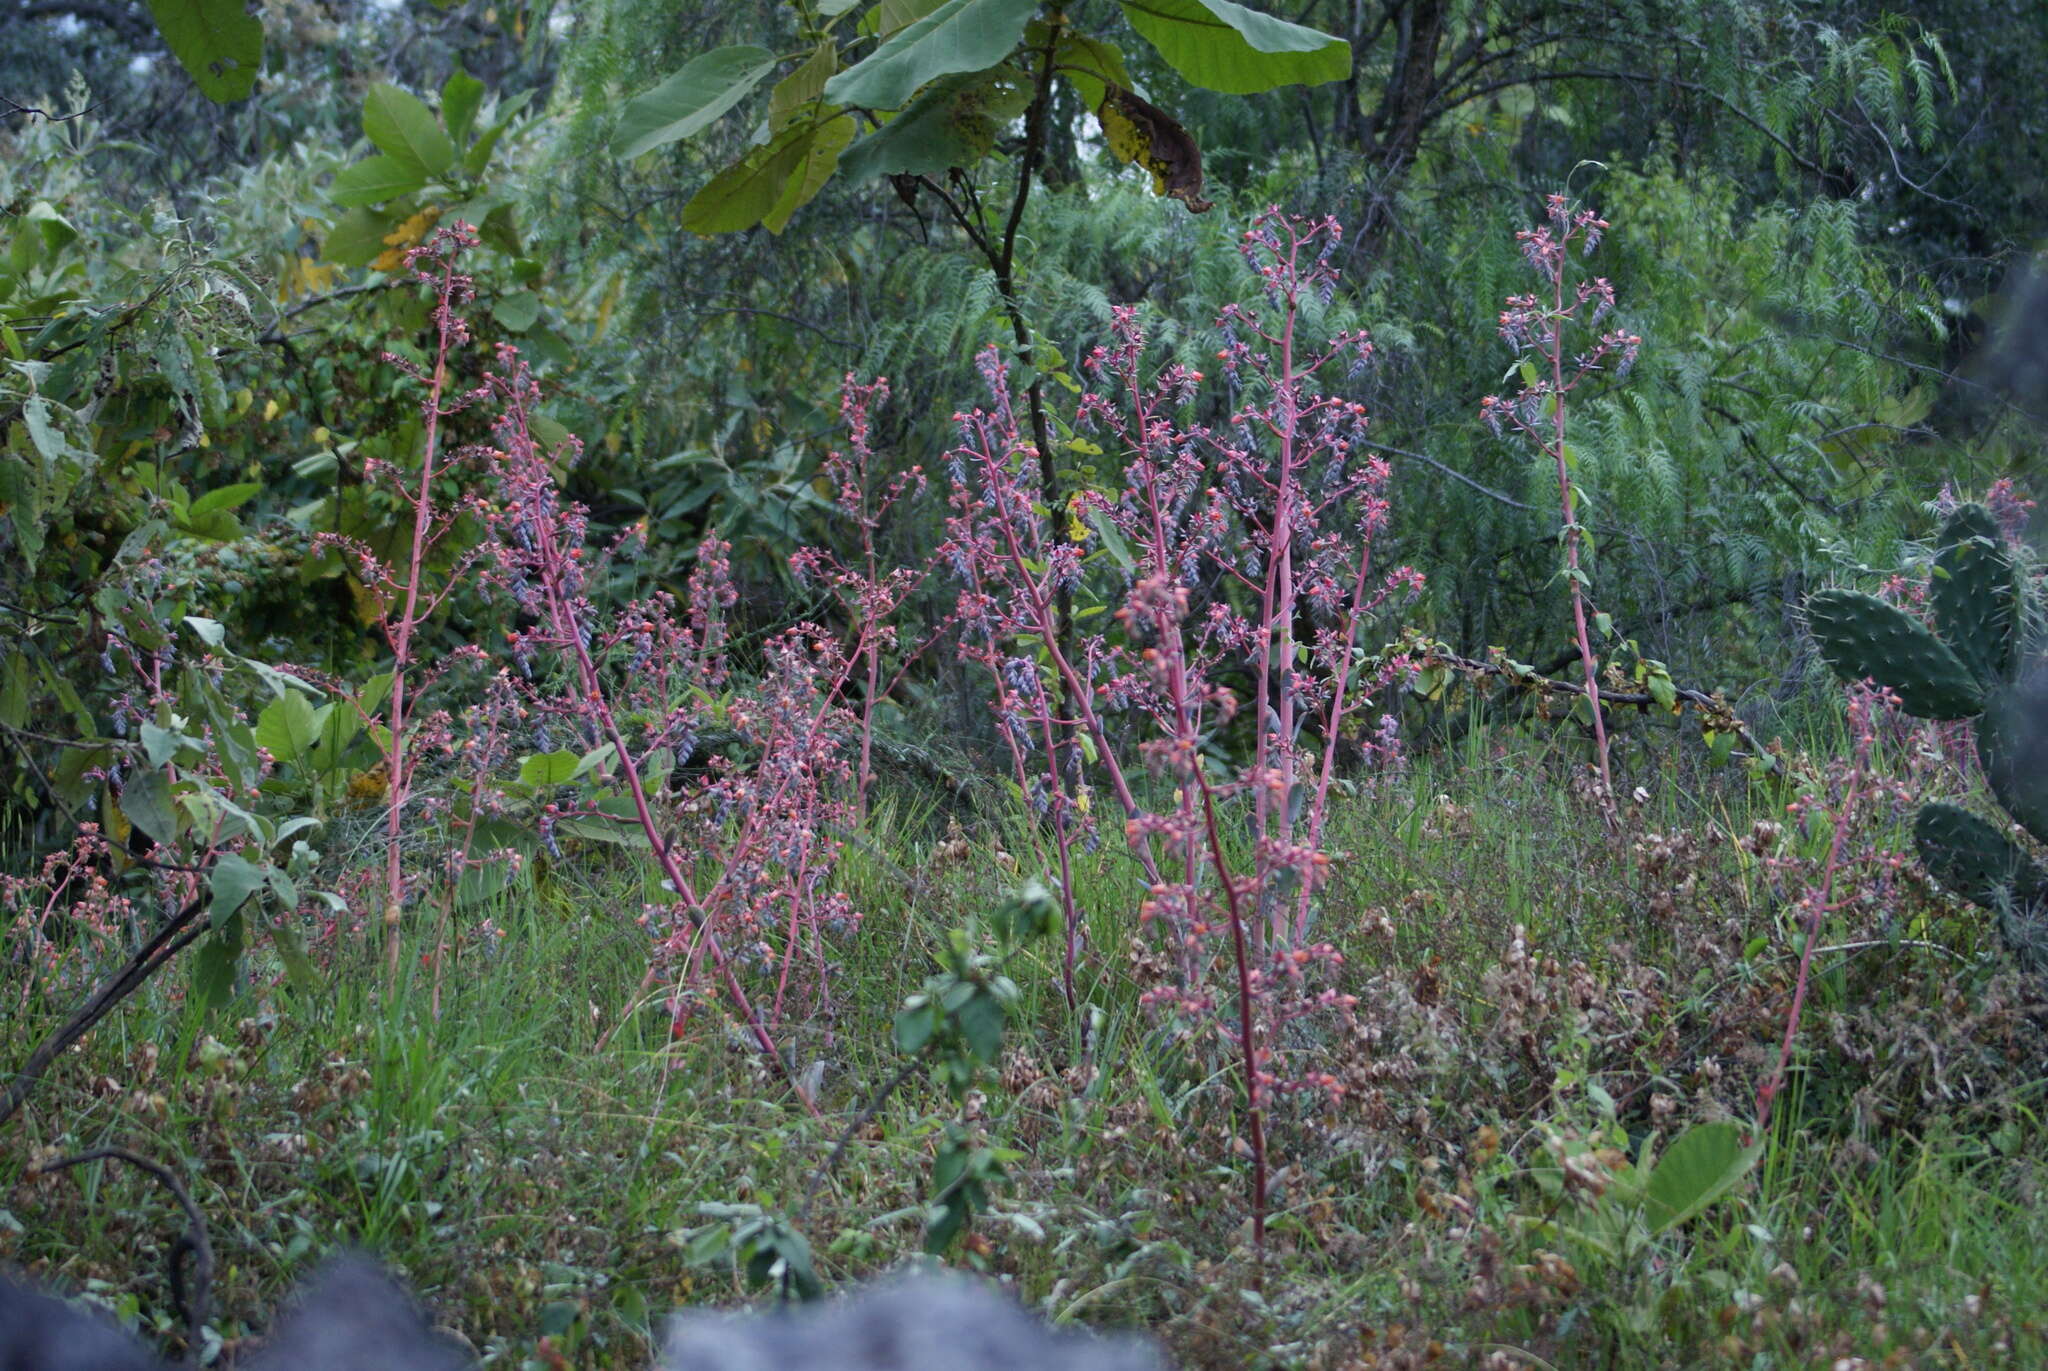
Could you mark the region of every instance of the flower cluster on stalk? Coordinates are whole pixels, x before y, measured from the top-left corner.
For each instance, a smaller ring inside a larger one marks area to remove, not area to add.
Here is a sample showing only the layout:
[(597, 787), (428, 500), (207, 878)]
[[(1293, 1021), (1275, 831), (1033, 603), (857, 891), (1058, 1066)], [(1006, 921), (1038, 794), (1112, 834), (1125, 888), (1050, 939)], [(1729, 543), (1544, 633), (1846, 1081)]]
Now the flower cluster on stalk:
[[(1311, 1014), (1348, 1014), (1352, 1001), (1337, 985), (1342, 954), (1310, 934), (1331, 868), (1323, 833), (1343, 736), (1353, 753), (1398, 758), (1398, 724), (1384, 711), (1377, 731), (1353, 724), (1407, 665), (1373, 652), (1422, 581), (1412, 569), (1379, 570), (1372, 552), (1389, 527), (1388, 468), (1368, 438), (1365, 405), (1320, 386), (1326, 371), (1353, 375), (1373, 358), (1370, 335), (1350, 330), (1308, 341), (1306, 321), (1330, 305), (1336, 286), (1337, 223), (1260, 215), (1242, 242), (1261, 303), (1229, 305), (1217, 321), (1224, 409), (1214, 409), (1215, 383), (1186, 364), (1151, 365), (1139, 312), (1116, 308), (1107, 340), (1087, 353), (1074, 426), (1113, 447), (1123, 478), (1050, 510), (1038, 496), (1039, 453), (1020, 417), (1001, 356), (991, 348), (978, 359), (989, 401), (957, 417), (945, 555), (958, 583), (959, 656), (988, 673), (994, 713), (1020, 789), (1033, 800), (1044, 861), (1065, 874), (1073, 852), (1094, 839), (1103, 794), (1121, 808), (1122, 836), (1150, 886), (1139, 917), (1167, 955), (1139, 960), (1158, 970), (1144, 1002), (1197, 1034), (1217, 1033), (1245, 1058), (1253, 1103), (1299, 1086), (1339, 1088), (1293, 1047), (1292, 1024)], [(1065, 597), (1091, 606), (1085, 628), (1061, 625)], [(1071, 959), (1082, 919), (1066, 893)]]

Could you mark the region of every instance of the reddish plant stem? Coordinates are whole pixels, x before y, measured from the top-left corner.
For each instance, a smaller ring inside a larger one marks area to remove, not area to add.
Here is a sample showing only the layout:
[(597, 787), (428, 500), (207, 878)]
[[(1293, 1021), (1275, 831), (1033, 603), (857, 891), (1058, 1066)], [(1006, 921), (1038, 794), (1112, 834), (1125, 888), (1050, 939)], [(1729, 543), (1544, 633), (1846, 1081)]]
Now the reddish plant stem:
[(485, 770), (496, 751), (500, 719), (495, 709), (491, 714), (483, 745), (477, 752), (477, 765), (472, 777), (469, 810), (455, 859), (450, 868), (447, 887), (438, 913), (433, 951), (433, 969), (430, 1011), (432, 1018), (438, 1022), (441, 1013), (443, 974), (448, 956), (448, 928), (474, 843), (480, 805), (486, 781)]
[(1237, 983), (1239, 1056), (1247, 1097), (1247, 1131), (1252, 1163), (1251, 1195), (1254, 1251), (1258, 1263), (1254, 1275), (1254, 1286), (1262, 1283), (1265, 1248), (1265, 1215), (1267, 1184), (1262, 1092), (1259, 1081), (1250, 964), (1244, 918), (1235, 884), (1229, 876), (1215, 811), (1213, 791), (1197, 765), (1195, 777), (1202, 801), (1206, 834), (1215, 874), (1225, 900), (1231, 928)]
[[(1330, 788), (1336, 772), (1336, 753), (1342, 724), (1348, 711), (1346, 701), (1353, 674), (1351, 656), (1365, 602), (1372, 561), (1370, 546), (1362, 550), (1347, 614), (1343, 653), (1344, 669), (1336, 675), (1325, 725), (1325, 741), (1315, 794), (1309, 810), (1307, 844), (1311, 851), (1319, 853)], [(1306, 878), (1301, 884), (1294, 924), (1294, 938), (1297, 943), (1306, 942), (1314, 885)]]
[[(1186, 815), (1195, 795), (1199, 796), (1211, 872), (1223, 896), (1231, 932), (1237, 999), (1237, 1044), (1246, 1095), (1248, 1143), (1252, 1159), (1251, 1200), (1254, 1251), (1256, 1255), (1255, 1283), (1262, 1281), (1265, 1250), (1266, 1156), (1251, 964), (1254, 955), (1236, 882), (1231, 876), (1217, 818), (1214, 791), (1192, 744), (1196, 735), (1195, 714), (1191, 706), (1185, 642), (1178, 631), (1160, 632), (1167, 695), (1174, 712), (1175, 736), (1190, 746), (1190, 764), (1182, 789), (1182, 811)], [(1187, 863), (1187, 898), (1194, 899), (1198, 869), (1192, 835), (1182, 834)], [(1253, 886), (1261, 890), (1266, 876), (1255, 860)]]
[(681, 865), (673, 845), (664, 839), (654, 818), (630, 750), (605, 697), (593, 663), (576, 632), (574, 618), (552, 578), (547, 591), (558, 627), (566, 626), (573, 651), (579, 683), (603, 732), (622, 762), (620, 772), (627, 785), (637, 819), (690, 921), (697, 929), (735, 1011), (747, 1025), (761, 1051), (785, 1079), (806, 1109), (816, 1118), (822, 1114), (776, 1046), (765, 1025), (746, 994)]
[[(552, 628), (558, 640), (570, 646), (579, 691), (592, 718), (614, 750), (639, 825), (689, 922), (693, 926), (734, 1010), (748, 1028), (757, 1046), (814, 1118), (823, 1114), (777, 1047), (767, 1027), (745, 991), (711, 923), (708, 909), (697, 893), (674, 845), (664, 837), (655, 819), (630, 748), (614, 713), (582, 633), (581, 617), (575, 599), (563, 583), (562, 568), (576, 559), (557, 542), (557, 531), (552, 520), (535, 520), (540, 578)], [(519, 443), (532, 444), (524, 403), (513, 389), (508, 408)]]
[[(871, 631), (867, 612), (864, 607), (862, 631), (863, 646), (867, 670), (860, 719), (860, 747), (856, 787), (855, 822), (865, 821), (869, 796), (873, 781), (872, 755), (873, 717), (878, 701), (880, 666), (881, 634)], [(863, 526), (869, 586), (879, 585), (871, 536)]]
[(1558, 477), (1565, 544), (1566, 572), (1570, 590), (1576, 637), (1592, 721), (1600, 783), (1599, 801), (1604, 823), (1611, 835), (1619, 832), (1619, 821), (1610, 763), (1610, 754), (1598, 689), (1598, 662), (1591, 644), (1580, 563), (1581, 530), (1575, 515), (1576, 498), (1566, 453), (1566, 390), (1563, 373), (1564, 363), (1563, 326), (1565, 321), (1563, 255), (1561, 247), (1558, 266), (1552, 274), (1553, 318), (1548, 360), (1551, 364), (1553, 396), (1553, 435), (1549, 448)]
[(1766, 1137), (1774, 1102), (1782, 1088), (1798, 1032), (1809, 987), (1811, 962), (1823, 918), (1832, 909), (1834, 880), (1839, 869), (1848, 833), (1852, 829), (1867, 771), (1870, 747), (1870, 733), (1867, 723), (1859, 728), (1853, 766), (1840, 808), (1834, 816), (1832, 834), (1819, 892), (1809, 891), (1802, 950), (1795, 981), (1794, 994), (1773, 1075), (1758, 1092), (1756, 1138)]
[(410, 547), (407, 577), (399, 617), (389, 625), (393, 655), (392, 684), (387, 716), (389, 732), (386, 843), (385, 969), (388, 985), (396, 984), (400, 961), (401, 927), (406, 893), (401, 848), (403, 810), (410, 790), (406, 749), (406, 699), (413, 635), (418, 621), (420, 584), (433, 523), (433, 490), (451, 336), (455, 268), (452, 258), (444, 260), (436, 313), (436, 354), (425, 411), (425, 432)]
[[(1294, 585), (1292, 555), (1294, 502), (1298, 498), (1295, 475), (1298, 394), (1295, 385), (1294, 338), (1298, 303), (1295, 281), (1300, 245), (1292, 242), (1289, 253), (1278, 373), (1274, 378), (1274, 403), (1280, 415), (1275, 430), (1280, 444), (1273, 521), (1260, 600), (1260, 646), (1256, 677), (1259, 713), (1255, 717), (1255, 754), (1253, 770), (1255, 829), (1255, 870), (1262, 864), (1265, 846), (1286, 824), (1292, 790), (1294, 693), (1292, 689)], [(1255, 929), (1254, 948), (1263, 949), (1269, 936), (1278, 941), (1283, 934), (1278, 910), (1268, 912), (1273, 928), (1263, 922)], [(1280, 776), (1268, 781), (1276, 746), (1280, 761)], [(1278, 662), (1277, 701), (1274, 686), (1276, 639)], [(1278, 820), (1272, 812), (1277, 794)]]
[[(1141, 810), (1106, 729), (1094, 707), (1088, 683), (1073, 666), (1057, 637), (1058, 615), (1034, 578), (1025, 576), (1026, 603), (1031, 612), (1031, 620), (1067, 693), (1067, 703), (1074, 707), (1079, 725), (1087, 731), (1096, 746), (1119, 805), (1127, 818), (1137, 816)], [(1043, 550), (1035, 544), (1028, 549), (1020, 542), (1008, 516), (995, 519), (1007, 544), (1006, 555), (1012, 566), (1025, 567), (1041, 557)], [(1141, 846), (1134, 852), (1152, 883), (1160, 880), (1157, 867), (1149, 852)], [(985, 450), (979, 455), (993, 477), (1000, 478), (1001, 458)]]

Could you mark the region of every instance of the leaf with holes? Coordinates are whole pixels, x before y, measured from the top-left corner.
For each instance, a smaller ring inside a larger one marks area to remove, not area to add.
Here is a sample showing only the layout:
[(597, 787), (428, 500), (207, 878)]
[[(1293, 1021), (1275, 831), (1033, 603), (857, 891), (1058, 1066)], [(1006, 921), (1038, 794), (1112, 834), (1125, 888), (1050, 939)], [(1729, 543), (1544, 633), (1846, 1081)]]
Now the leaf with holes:
[(769, 104), (769, 128), (777, 133), (787, 126), (804, 107), (821, 99), (826, 81), (838, 70), (837, 47), (829, 35), (821, 40), (820, 45), (813, 53), (773, 87)]

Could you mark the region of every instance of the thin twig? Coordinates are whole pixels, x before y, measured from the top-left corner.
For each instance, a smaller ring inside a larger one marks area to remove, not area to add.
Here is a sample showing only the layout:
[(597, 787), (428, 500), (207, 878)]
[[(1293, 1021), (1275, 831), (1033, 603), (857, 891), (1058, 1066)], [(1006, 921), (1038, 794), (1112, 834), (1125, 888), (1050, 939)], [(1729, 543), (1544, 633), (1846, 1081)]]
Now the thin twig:
[[(1505, 664), (1479, 661), (1447, 651), (1430, 650), (1426, 660), (1450, 666), (1466, 673), (1493, 676), (1528, 689), (1583, 697), (1586, 693), (1583, 684), (1557, 680), (1531, 672), (1526, 674)], [(1767, 750), (1726, 702), (1707, 692), (1674, 684), (1674, 698), (1695, 705), (1704, 715), (1718, 724), (1725, 724), (1759, 757), (1768, 755)], [(1617, 692), (1602, 689), (1598, 697), (1602, 706), (1628, 706), (1646, 710), (1660, 703), (1648, 692)]]
[(1815, 950), (1815, 956), (1842, 954), (1851, 954), (1862, 951), (1881, 948), (1912, 948), (1940, 953), (1960, 963), (1967, 964), (1969, 959), (1948, 946), (1928, 940), (1916, 939), (1870, 939), (1821, 947)]
[(1430, 456), (1371, 441), (1361, 441), (1358, 445), (1407, 460), (1420, 462), (1501, 504), (1526, 512), (1536, 512), (1535, 507), (1483, 484)]
[[(30, 1174), (45, 1174), (96, 1161), (119, 1160), (147, 1173), (171, 1192), (185, 1214), (188, 1228), (168, 1254), (169, 1274), (173, 1295), (187, 1319), (187, 1357), (198, 1366), (204, 1345), (203, 1330), (209, 1313), (214, 1261), (204, 1217), (182, 1180), (170, 1169), (120, 1146), (107, 1146), (31, 1167)], [(186, 1301), (181, 1274), (181, 1258), (188, 1250), (193, 1256), (193, 1281), (190, 1301)]]
[(874, 1092), (866, 1106), (847, 1123), (828, 1157), (812, 1172), (803, 1197), (793, 1217), (793, 1226), (802, 1230), (817, 1194), (844, 1157), (854, 1136), (872, 1120), (886, 1101), (925, 1061), (926, 1049), (915, 1054), (887, 1081)]

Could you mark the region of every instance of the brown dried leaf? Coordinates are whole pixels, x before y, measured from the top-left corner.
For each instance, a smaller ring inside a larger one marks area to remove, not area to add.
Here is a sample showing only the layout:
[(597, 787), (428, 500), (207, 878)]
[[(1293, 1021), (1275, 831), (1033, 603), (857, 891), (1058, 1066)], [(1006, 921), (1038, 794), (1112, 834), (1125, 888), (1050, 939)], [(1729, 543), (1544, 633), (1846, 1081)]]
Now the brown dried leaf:
[(1213, 207), (1213, 202), (1203, 198), (1203, 177), (1200, 149), (1186, 129), (1170, 116), (1131, 91), (1107, 82), (1104, 96), (1096, 111), (1111, 152), (1122, 161), (1136, 163), (1152, 173), (1157, 194), (1181, 200), (1191, 212), (1201, 213)]

